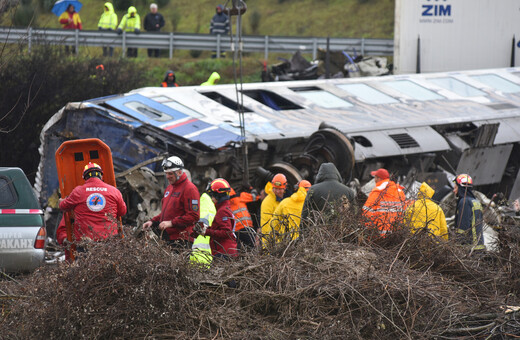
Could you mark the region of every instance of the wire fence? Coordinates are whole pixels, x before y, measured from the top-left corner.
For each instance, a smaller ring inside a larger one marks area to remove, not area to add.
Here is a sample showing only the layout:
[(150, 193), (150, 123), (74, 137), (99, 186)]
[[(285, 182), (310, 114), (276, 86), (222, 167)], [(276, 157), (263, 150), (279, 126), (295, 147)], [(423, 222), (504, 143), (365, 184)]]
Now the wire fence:
[[(170, 60), (174, 50), (205, 50), (216, 51), (218, 56), (225, 51), (235, 51), (238, 47), (244, 52), (264, 53), (264, 59), (268, 59), (270, 53), (293, 53), (297, 51), (306, 54), (312, 53), (312, 58), (316, 59), (319, 49), (327, 49), (327, 37), (293, 37), (271, 36), (243, 36), (241, 43), (233, 42), (229, 36), (205, 34), (176, 33), (170, 32), (148, 33), (144, 32), (139, 34), (123, 32), (120, 36), (114, 31), (100, 31), (28, 28), (0, 27), (0, 40), (5, 43), (12, 43), (27, 44), (29, 53), (35, 44), (49, 44), (75, 46), (76, 54), (80, 46), (102, 46), (121, 47), (125, 56), (126, 48), (142, 48), (168, 50)], [(339, 51), (345, 51), (356, 54), (379, 56), (392, 56), (394, 48), (392, 39), (338, 38), (329, 38), (329, 49)]]

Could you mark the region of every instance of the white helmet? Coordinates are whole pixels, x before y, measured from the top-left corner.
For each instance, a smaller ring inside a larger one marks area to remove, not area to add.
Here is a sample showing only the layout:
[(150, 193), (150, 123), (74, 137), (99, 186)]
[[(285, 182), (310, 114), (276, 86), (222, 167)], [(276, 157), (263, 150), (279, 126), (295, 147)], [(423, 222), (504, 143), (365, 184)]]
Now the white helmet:
[(182, 160), (179, 157), (175, 156), (171, 156), (169, 157), (164, 159), (162, 163), (162, 165), (164, 172), (172, 172), (180, 170), (184, 168), (184, 164)]

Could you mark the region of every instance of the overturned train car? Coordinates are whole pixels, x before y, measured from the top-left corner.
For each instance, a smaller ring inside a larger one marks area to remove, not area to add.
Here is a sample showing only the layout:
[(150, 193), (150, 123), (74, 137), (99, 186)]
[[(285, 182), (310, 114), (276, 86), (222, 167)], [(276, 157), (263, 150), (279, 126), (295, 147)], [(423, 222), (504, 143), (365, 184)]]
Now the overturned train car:
[[(469, 172), (475, 183), (484, 192), (502, 192), (512, 199), (520, 196), (520, 68), (508, 68), (431, 74), (420, 74), (364, 78), (245, 84), (238, 89), (233, 85), (201, 86), (170, 88), (149, 87), (135, 90), (129, 93), (68, 104), (48, 121), (41, 133), (40, 163), (35, 186), (43, 206), (49, 206), (56, 195), (58, 184), (54, 159), (54, 151), (66, 140), (82, 138), (99, 138), (112, 148), (115, 171), (121, 173), (140, 163), (164, 154), (174, 154), (183, 158), (195, 184), (204, 189), (208, 179), (219, 176), (227, 178), (235, 187), (246, 181), (260, 189), (274, 172), (284, 172), (292, 183), (304, 178), (313, 181), (321, 162), (334, 162), (346, 181), (356, 178), (362, 183), (370, 179), (370, 171), (383, 166), (396, 175), (420, 181), (427, 180), (437, 189), (449, 184), (449, 173)], [(241, 137), (237, 101), (242, 99), (246, 134), (245, 140)], [(243, 141), (247, 146), (249, 178), (243, 179), (244, 169), (243, 154), (240, 147)], [(160, 161), (146, 165), (154, 172), (160, 172)]]

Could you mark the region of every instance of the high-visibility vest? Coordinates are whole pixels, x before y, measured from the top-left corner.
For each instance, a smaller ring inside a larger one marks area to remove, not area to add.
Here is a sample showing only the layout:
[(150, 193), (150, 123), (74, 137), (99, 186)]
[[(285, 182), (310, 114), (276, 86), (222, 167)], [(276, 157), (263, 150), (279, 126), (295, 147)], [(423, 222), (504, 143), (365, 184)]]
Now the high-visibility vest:
[[(208, 236), (199, 235), (194, 241), (192, 248), (192, 252), (190, 256), (190, 262), (194, 264), (198, 264), (203, 266), (209, 268), (213, 258), (211, 249), (210, 244), (210, 237)], [(203, 193), (200, 198), (200, 217), (202, 220), (206, 220), (209, 226), (211, 225), (216, 214), (216, 209), (210, 197), (207, 193)]]
[(210, 245), (210, 237), (208, 236), (199, 235), (194, 241), (192, 248), (192, 252), (190, 256), (190, 262), (194, 264), (198, 264), (208, 268), (212, 262), (213, 256), (212, 258), (212, 253)]
[(238, 196), (233, 189), (231, 189), (230, 196), (230, 207), (235, 217), (236, 226), (235, 230), (238, 231), (246, 227), (253, 227), (253, 222), (250, 214), (247, 207), (247, 203), (255, 201), (257, 199), (256, 195), (245, 192), (240, 193)]
[(388, 179), (386, 179), (377, 183), (375, 188), (373, 189), (363, 207), (363, 214), (367, 219), (367, 227), (373, 226), (378, 228), (381, 235), (383, 236), (392, 230), (393, 225), (402, 218), (407, 205), (406, 198), (401, 186)]

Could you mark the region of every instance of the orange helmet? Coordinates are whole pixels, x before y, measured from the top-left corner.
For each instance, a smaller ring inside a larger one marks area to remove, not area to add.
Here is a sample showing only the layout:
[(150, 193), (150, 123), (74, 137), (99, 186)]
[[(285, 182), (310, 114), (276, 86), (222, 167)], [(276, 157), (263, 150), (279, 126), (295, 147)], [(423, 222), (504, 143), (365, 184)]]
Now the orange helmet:
[(228, 194), (231, 190), (231, 188), (229, 184), (225, 179), (221, 178), (217, 178), (211, 182), (210, 187), (208, 191), (211, 193), (224, 194)]
[(271, 182), (273, 187), (276, 188), (280, 188), (285, 189), (287, 184), (287, 180), (284, 174), (278, 173), (273, 178)]
[(91, 177), (94, 176), (100, 178), (103, 174), (103, 172), (101, 168), (97, 163), (92, 163), (90, 162), (84, 167), (83, 178), (86, 180)]
[(298, 182), (298, 187), (303, 187), (307, 190), (311, 187), (311, 183), (309, 181), (305, 180), (300, 180), (302, 181)]
[(473, 181), (471, 177), (467, 174), (459, 174), (454, 181), (457, 185), (464, 187), (472, 187), (473, 185)]

